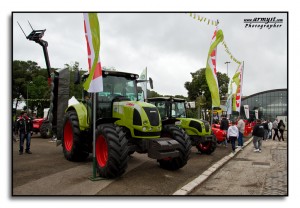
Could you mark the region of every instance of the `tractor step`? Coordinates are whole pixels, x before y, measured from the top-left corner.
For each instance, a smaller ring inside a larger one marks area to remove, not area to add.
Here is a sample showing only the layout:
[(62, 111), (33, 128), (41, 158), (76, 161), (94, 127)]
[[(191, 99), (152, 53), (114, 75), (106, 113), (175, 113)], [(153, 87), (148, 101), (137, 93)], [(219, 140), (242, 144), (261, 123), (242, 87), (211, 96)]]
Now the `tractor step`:
[(175, 140), (168, 138), (160, 138), (158, 139), (149, 140), (149, 144), (148, 157), (152, 158), (153, 159), (157, 159), (172, 158), (179, 157), (179, 152), (176, 148), (180, 148), (180, 144)]

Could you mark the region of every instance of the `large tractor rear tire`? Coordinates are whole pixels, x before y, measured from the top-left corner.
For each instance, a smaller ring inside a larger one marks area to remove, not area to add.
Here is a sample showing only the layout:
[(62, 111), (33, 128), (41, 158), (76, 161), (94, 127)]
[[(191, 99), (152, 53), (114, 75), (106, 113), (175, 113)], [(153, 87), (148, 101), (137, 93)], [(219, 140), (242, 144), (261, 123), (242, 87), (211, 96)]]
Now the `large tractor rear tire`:
[(107, 178), (115, 178), (120, 176), (126, 171), (128, 159), (128, 141), (124, 133), (121, 128), (113, 124), (102, 124), (97, 127), (96, 134), (95, 154), (97, 167), (98, 172), (100, 177)]
[(89, 155), (89, 154), (86, 141), (82, 138), (80, 136), (80, 130), (79, 126), (78, 117), (76, 111), (68, 111), (65, 116), (64, 118), (63, 133), (62, 143), (63, 151), (65, 158), (70, 161), (84, 161)]
[(210, 141), (205, 141), (207, 142), (198, 143), (200, 144), (196, 145), (196, 147), (200, 153), (201, 152), (202, 154), (206, 154), (209, 155), (213, 152), (215, 151), (216, 147), (216, 142)]
[(48, 138), (52, 137), (52, 133), (50, 128), (50, 124), (48, 120), (44, 120), (41, 125), (40, 128), (40, 134), (42, 138)]
[(175, 158), (166, 158), (158, 160), (159, 163), (162, 168), (169, 170), (176, 170), (181, 168), (186, 165), (190, 155), (191, 151), (191, 142), (186, 133), (185, 132), (174, 125), (164, 125), (162, 131), (162, 137), (168, 137), (173, 139), (177, 141), (180, 145), (178, 149), (179, 153), (179, 157)]

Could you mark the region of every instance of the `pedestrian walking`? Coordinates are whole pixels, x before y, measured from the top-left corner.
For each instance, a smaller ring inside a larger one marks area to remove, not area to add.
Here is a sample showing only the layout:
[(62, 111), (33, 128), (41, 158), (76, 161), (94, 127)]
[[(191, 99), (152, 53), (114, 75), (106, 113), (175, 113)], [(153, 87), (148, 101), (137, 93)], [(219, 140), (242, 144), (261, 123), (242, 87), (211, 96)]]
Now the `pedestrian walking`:
[(268, 123), (266, 119), (265, 121), (262, 122), (264, 123), (262, 123), (264, 127), (264, 135), (263, 140), (267, 141), (268, 137)]
[(227, 133), (227, 137), (230, 141), (232, 146), (232, 152), (235, 152), (236, 147), (235, 146), (236, 141), (239, 135), (239, 131), (237, 127), (235, 122), (233, 120), (231, 124), (231, 125), (228, 129)]
[(261, 152), (262, 142), (264, 135), (264, 126), (261, 122), (261, 120), (257, 120), (257, 124), (254, 126), (253, 133), (252, 132), (253, 138), (254, 152)]
[(283, 120), (279, 120), (281, 121), (278, 123), (278, 129), (280, 133), (279, 141), (281, 141), (281, 138), (283, 142), (284, 140), (283, 135), (285, 128), (285, 123), (284, 125)]
[(242, 150), (243, 147), (243, 137), (245, 129), (245, 124), (244, 120), (240, 117), (238, 117), (238, 120), (237, 127), (239, 131), (238, 142), (238, 147), (241, 147)]
[(275, 140), (276, 135), (279, 141), (278, 128), (278, 119), (276, 118), (273, 123), (273, 127), (272, 127), (274, 131), (273, 141), (274, 140)]
[(31, 137), (32, 133), (33, 125), (31, 118), (28, 117), (26, 112), (24, 111), (22, 111), (20, 117), (17, 119), (16, 124), (16, 128), (15, 130), (17, 135), (19, 132), (19, 140), (20, 138), (19, 147), (19, 155), (22, 155), (24, 150), (24, 141), (26, 138), (26, 147), (25, 152), (28, 154), (32, 154), (31, 150), (30, 149)]
[[(223, 115), (221, 121), (220, 126), (220, 130), (222, 130), (226, 132), (226, 135), (229, 127), (229, 122), (227, 118), (225, 118), (227, 117)], [(227, 146), (227, 140), (225, 137), (225, 140), (221, 143), (225, 145), (226, 148)]]
[(268, 139), (272, 139), (272, 128), (273, 126), (271, 121), (269, 121), (268, 124)]

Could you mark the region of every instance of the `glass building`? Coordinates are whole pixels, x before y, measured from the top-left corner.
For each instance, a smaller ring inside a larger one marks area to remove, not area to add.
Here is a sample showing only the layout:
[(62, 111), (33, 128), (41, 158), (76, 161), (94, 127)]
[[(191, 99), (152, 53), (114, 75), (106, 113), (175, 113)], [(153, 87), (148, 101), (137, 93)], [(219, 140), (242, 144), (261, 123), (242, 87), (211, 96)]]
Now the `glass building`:
[(288, 116), (288, 94), (287, 89), (273, 89), (275, 90), (270, 90), (261, 92), (245, 97), (242, 98), (241, 116), (245, 116), (244, 105), (248, 105), (249, 107), (249, 114), (250, 120), (255, 120), (255, 110), (258, 110), (258, 115), (259, 119), (272, 120), (273, 120), (278, 116)]

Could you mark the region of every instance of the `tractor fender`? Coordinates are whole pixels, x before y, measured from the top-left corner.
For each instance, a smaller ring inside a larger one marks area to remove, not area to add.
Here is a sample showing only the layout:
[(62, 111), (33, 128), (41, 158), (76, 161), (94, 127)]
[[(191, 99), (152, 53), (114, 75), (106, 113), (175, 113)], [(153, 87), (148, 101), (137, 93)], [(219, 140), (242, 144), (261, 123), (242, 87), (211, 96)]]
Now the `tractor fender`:
[(210, 135), (211, 133), (211, 127), (209, 127), (209, 131), (207, 131), (205, 130), (205, 126), (204, 121), (198, 119), (188, 118), (177, 118), (180, 120), (180, 124), (178, 126), (184, 129), (187, 133), (190, 136), (194, 135), (194, 136), (198, 135), (199, 136), (203, 136)]
[(79, 103), (72, 105), (68, 106), (68, 107), (65, 112), (72, 111), (70, 110), (75, 110), (77, 114), (78, 118), (79, 126), (81, 131), (89, 128), (89, 119), (88, 117), (92, 115), (91, 112), (88, 116), (87, 108), (85, 104), (81, 103)]

